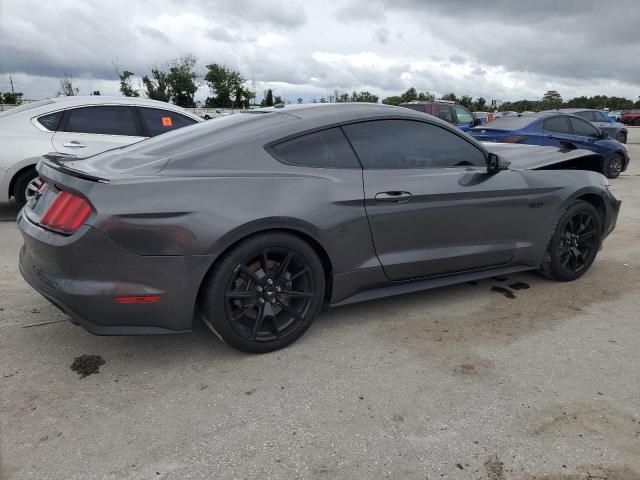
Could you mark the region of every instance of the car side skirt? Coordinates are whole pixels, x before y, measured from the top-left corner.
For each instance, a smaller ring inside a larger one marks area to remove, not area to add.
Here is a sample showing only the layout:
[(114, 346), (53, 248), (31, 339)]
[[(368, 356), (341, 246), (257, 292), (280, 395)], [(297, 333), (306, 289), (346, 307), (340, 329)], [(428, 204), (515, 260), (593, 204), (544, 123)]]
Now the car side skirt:
[[(386, 278), (381, 268), (369, 269), (337, 275), (334, 279), (334, 289), (331, 307), (335, 307), (397, 295), (410, 293), (457, 284), (525, 271), (533, 270), (537, 268), (530, 265), (512, 265), (439, 276), (425, 279), (402, 282), (391, 282), (387, 280), (377, 287), (371, 288), (371, 284), (377, 284), (382, 277)], [(363, 289), (358, 289), (359, 282)], [(369, 277), (366, 282), (364, 277)]]

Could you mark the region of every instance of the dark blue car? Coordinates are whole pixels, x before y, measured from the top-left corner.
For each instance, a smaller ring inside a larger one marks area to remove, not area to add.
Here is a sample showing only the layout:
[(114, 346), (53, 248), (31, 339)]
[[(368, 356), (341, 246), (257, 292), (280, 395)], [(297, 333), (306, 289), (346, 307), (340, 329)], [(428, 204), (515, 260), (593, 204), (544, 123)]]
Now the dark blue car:
[(498, 118), (489, 124), (473, 128), (468, 132), (476, 139), (487, 142), (518, 143), (536, 145), (556, 146), (562, 148), (572, 149), (576, 148), (590, 150), (600, 155), (602, 159), (601, 172), (609, 178), (615, 178), (628, 167), (629, 157), (626, 147), (618, 141), (609, 138), (607, 133), (600, 130), (585, 120), (575, 115), (552, 112), (543, 112), (517, 116), (512, 116)]

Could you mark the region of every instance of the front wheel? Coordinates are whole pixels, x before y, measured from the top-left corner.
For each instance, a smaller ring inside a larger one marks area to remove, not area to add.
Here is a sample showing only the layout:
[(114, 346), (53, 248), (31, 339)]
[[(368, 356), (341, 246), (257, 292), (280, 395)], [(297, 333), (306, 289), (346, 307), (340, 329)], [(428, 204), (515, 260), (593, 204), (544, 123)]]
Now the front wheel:
[(320, 310), (324, 299), (325, 281), (323, 266), (315, 252), (307, 243), (295, 236), (283, 233), (266, 233), (251, 237), (232, 249), (215, 268), (204, 286), (200, 297), (205, 323), (227, 343), (237, 349), (251, 353), (265, 353), (285, 347), (299, 338), (309, 327)]
[(570, 281), (579, 278), (589, 269), (595, 259), (601, 242), (602, 234), (601, 218), (597, 209), (588, 202), (579, 200), (570, 206), (561, 217), (557, 224), (541, 267), (542, 273), (548, 277), (560, 281)]
[(607, 176), (607, 178), (613, 179), (618, 177), (622, 171), (624, 166), (624, 161), (623, 157), (619, 154), (615, 154), (606, 165), (603, 173)]

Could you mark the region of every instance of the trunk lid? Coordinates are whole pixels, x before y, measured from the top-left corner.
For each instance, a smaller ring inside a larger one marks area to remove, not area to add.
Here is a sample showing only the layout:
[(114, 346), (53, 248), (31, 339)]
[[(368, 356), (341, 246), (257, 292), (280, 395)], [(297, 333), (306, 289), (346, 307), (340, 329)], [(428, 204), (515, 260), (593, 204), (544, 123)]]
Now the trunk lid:
[(511, 163), (512, 168), (519, 169), (538, 169), (556, 165), (560, 165), (566, 162), (574, 162), (580, 159), (592, 159), (600, 156), (591, 151), (582, 149), (560, 149), (556, 147), (546, 147), (534, 145), (530, 145), (503, 143), (483, 142), (483, 146), (490, 152), (497, 154)]

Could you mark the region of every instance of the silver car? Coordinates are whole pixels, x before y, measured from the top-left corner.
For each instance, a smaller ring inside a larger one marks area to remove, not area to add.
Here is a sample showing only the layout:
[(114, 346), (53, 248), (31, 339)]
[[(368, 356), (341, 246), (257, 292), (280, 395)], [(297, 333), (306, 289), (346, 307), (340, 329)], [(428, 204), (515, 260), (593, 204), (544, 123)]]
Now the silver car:
[(96, 96), (71, 96), (48, 99), (23, 105), (0, 113), (0, 142), (2, 146), (0, 157), (0, 201), (8, 201), (12, 196), (21, 207), (37, 192), (41, 185), (35, 166), (41, 156), (53, 151), (86, 157), (114, 148), (125, 146), (157, 135), (202, 121), (202, 119), (177, 106), (157, 101), (136, 98)]

